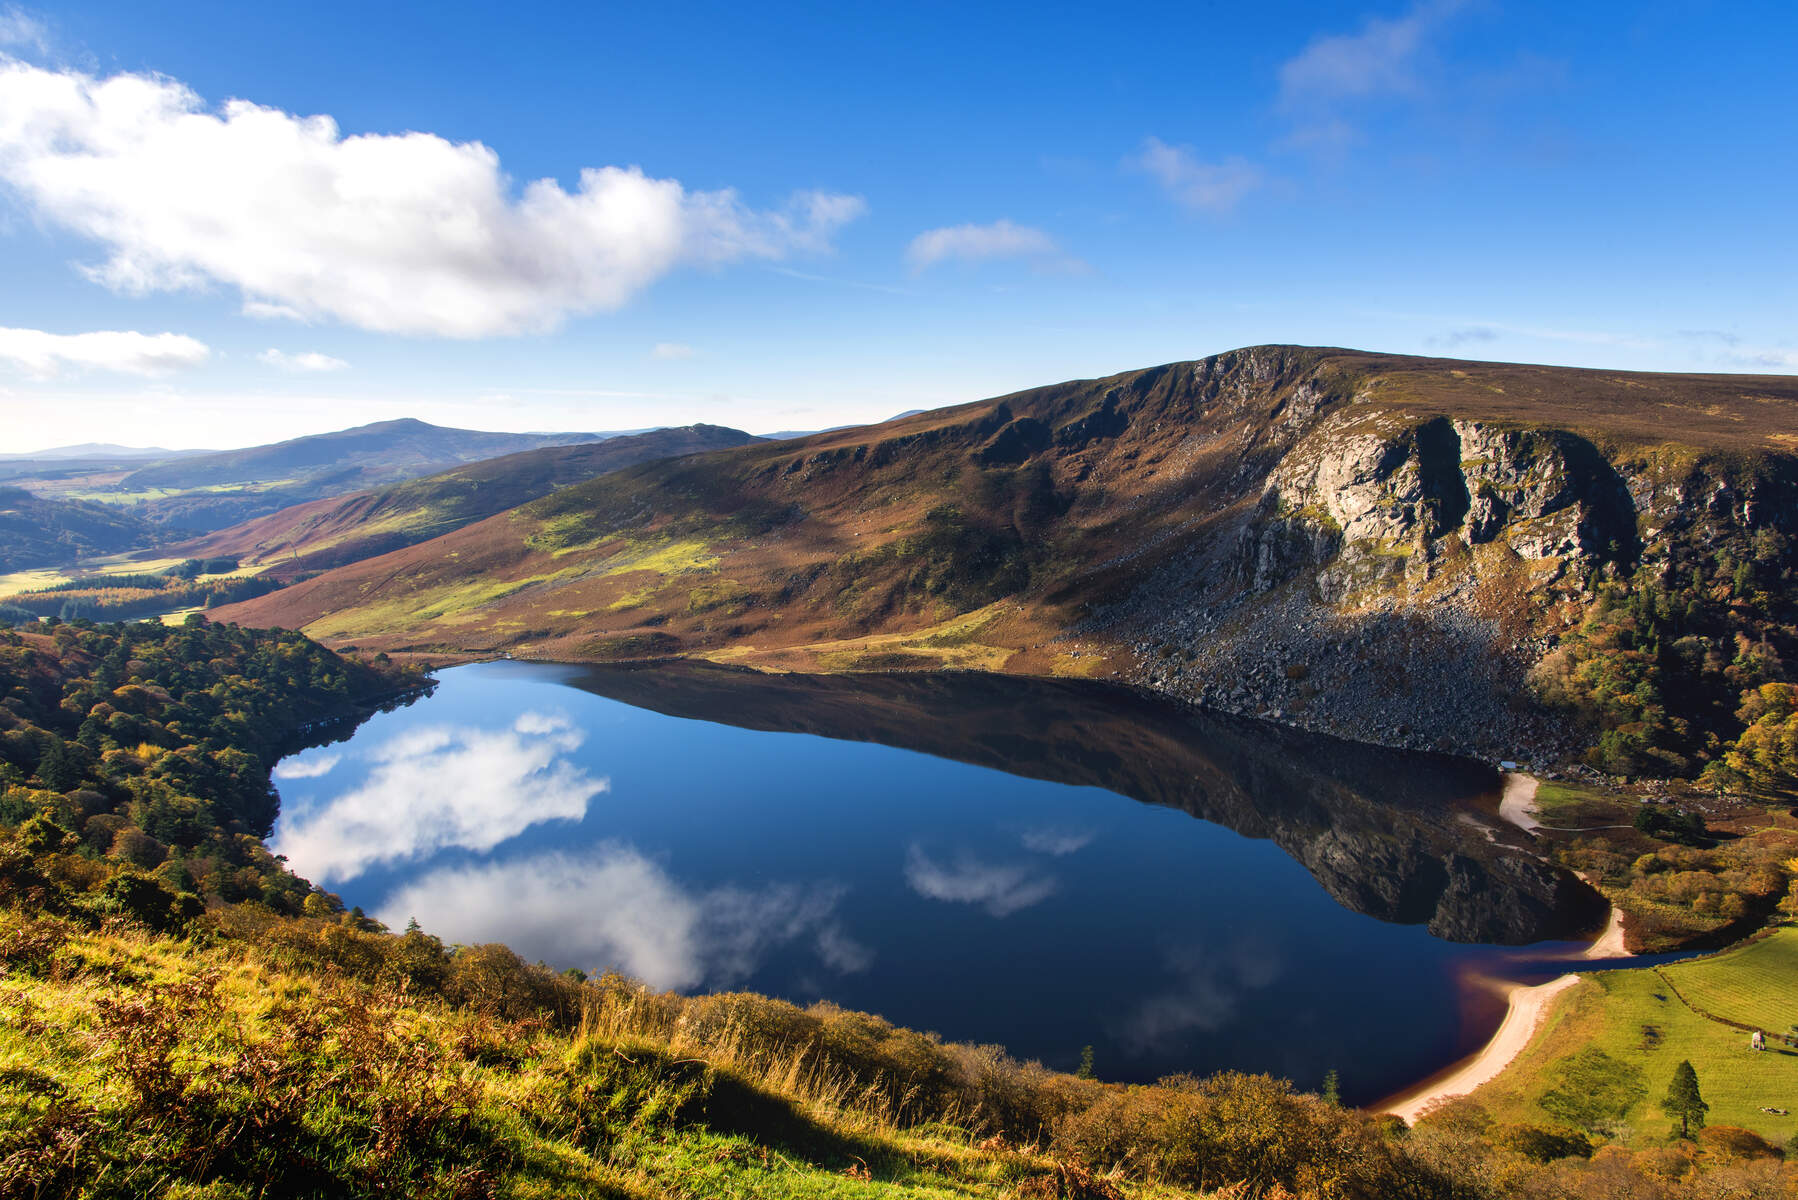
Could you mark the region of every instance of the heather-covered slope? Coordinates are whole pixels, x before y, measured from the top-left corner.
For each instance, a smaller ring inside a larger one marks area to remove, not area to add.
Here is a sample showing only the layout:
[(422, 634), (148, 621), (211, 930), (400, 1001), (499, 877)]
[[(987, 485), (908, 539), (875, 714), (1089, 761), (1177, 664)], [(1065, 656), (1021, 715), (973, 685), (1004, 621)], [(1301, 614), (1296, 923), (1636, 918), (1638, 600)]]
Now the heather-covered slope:
[(489, 459), (434, 475), (368, 491), (301, 504), (207, 535), (180, 548), (195, 557), (236, 556), (244, 566), (261, 566), (281, 577), (339, 566), (425, 541), (570, 485), (640, 462), (744, 445), (757, 439), (740, 431), (712, 425), (692, 425), (567, 446), (550, 446)]
[[(605, 660), (681, 653), (764, 666), (836, 669), (967, 667), (1018, 672), (1116, 675), (1185, 697), (1373, 741), (1511, 756), (1560, 749), (1567, 723), (1529, 700), (1529, 676), (1572, 634), (1593, 650), (1570, 666), (1570, 704), (1593, 703), (1592, 719), (1630, 726), (1649, 693), (1589, 676), (1611, 643), (1585, 628), (1606, 581), (1674, 580), (1685, 625), (1650, 631), (1657, 655), (1683, 637), (1695, 672), (1743, 636), (1768, 648), (1757, 671), (1781, 679), (1790, 653), (1785, 594), (1798, 524), (1798, 380), (1777, 377), (1648, 375), (1383, 356), (1332, 349), (1262, 347), (1095, 380), (1077, 381), (865, 427), (635, 467), (560, 492), (431, 542), (344, 568), (225, 612), (230, 619), (303, 627), (320, 637), (394, 649)], [(1705, 734), (1729, 733), (1738, 682), (1720, 676)]]

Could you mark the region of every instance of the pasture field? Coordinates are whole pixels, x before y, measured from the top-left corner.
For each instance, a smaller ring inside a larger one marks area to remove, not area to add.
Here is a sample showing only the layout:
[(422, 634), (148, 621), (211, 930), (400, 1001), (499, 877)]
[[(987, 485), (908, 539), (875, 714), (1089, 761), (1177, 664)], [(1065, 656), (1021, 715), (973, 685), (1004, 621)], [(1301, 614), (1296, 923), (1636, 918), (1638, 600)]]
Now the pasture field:
[(1636, 1144), (1664, 1140), (1677, 1126), (1659, 1107), (1678, 1064), (1689, 1059), (1696, 1071), (1703, 1097), (1709, 1104), (1708, 1125), (1742, 1126), (1782, 1145), (1798, 1133), (1798, 1051), (1771, 1037), (1766, 1052), (1751, 1050), (1749, 1033), (1696, 1011), (1750, 1023), (1764, 1019), (1768, 1033), (1782, 1033), (1798, 1016), (1798, 966), (1798, 928), (1786, 927), (1736, 950), (1655, 970), (1648, 968), (1589, 973), (1559, 999), (1528, 1049), (1500, 1076), (1472, 1095), (1498, 1120), (1541, 1125), (1558, 1124), (1551, 1093), (1574, 1084), (1590, 1091), (1595, 1080), (1619, 1097), (1618, 1112), (1611, 1118)]
[(1776, 930), (1771, 936), (1708, 959), (1661, 968), (1660, 972), (1690, 1007), (1715, 1017), (1757, 1027), (1769, 1035), (1784, 1035), (1798, 1027), (1798, 928)]

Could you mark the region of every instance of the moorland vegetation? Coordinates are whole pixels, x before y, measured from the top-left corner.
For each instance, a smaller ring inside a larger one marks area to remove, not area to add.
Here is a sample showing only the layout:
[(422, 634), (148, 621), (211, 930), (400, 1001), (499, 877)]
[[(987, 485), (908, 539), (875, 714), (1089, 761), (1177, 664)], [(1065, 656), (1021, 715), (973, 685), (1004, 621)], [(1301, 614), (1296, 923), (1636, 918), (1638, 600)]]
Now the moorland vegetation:
[(62, 622), (0, 635), (0, 773), (0, 1194), (26, 1196), (680, 1196), (1360, 1197), (1641, 1196), (1684, 1200), (1793, 1194), (1798, 1182), (1780, 1147), (1749, 1131), (1711, 1125), (1694, 1138), (1647, 1145), (1572, 1124), (1549, 1104), (1502, 1117), (1452, 1106), (1409, 1129), (1265, 1077), (1231, 1074), (1135, 1087), (1051, 1072), (990, 1047), (950, 1044), (859, 1013), (744, 994), (685, 997), (528, 963), (501, 945), (447, 946), (416, 928), (393, 934), (287, 871), (261, 844), (275, 813), (268, 769), (293, 739), (421, 685), (417, 672), (336, 655), (295, 633), (216, 626), (196, 617), (179, 627)]

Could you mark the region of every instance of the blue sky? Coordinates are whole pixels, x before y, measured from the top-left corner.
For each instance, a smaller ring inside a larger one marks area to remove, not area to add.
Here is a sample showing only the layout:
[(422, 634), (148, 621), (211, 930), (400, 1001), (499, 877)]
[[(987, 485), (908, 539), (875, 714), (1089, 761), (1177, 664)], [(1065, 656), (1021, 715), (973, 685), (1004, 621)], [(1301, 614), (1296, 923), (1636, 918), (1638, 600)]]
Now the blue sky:
[(39, 8), (0, 3), (0, 453), (89, 439), (179, 446), (244, 444), (397, 416), (489, 429), (615, 429), (706, 420), (761, 431), (852, 422), (1269, 341), (1646, 370), (1798, 371), (1798, 137), (1789, 48), (1798, 41), (1798, 4), (1456, 2), (1226, 5), (466, 5), (65, 3)]

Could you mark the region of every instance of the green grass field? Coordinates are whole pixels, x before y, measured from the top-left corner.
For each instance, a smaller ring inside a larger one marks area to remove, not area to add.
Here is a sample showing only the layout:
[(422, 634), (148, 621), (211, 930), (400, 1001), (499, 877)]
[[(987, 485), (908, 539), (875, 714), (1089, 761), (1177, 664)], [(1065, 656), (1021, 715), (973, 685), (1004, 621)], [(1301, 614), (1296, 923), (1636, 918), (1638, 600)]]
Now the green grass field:
[(1783, 1035), (1798, 1025), (1798, 929), (1783, 929), (1760, 941), (1696, 963), (1672, 965), (1661, 971), (1690, 1005), (1720, 1018), (1756, 1026), (1769, 1034)]
[[(1590, 1049), (1600, 1051), (1616, 1064), (1609, 1074), (1640, 1094), (1620, 1117), (1635, 1143), (1664, 1139), (1675, 1125), (1658, 1107), (1679, 1061), (1691, 1060), (1710, 1108), (1708, 1124), (1742, 1126), (1782, 1145), (1798, 1132), (1798, 1051), (1773, 1043), (1764, 1053), (1751, 1050), (1748, 1033), (1700, 1015), (1678, 997), (1733, 1021), (1765, 1021), (1769, 1032), (1782, 1032), (1798, 1015), (1787, 1012), (1798, 1007), (1798, 928), (1781, 928), (1764, 939), (1737, 950), (1665, 968), (1678, 993), (1653, 969), (1594, 972), (1563, 996), (1528, 1049), (1501, 1075), (1473, 1096), (1501, 1121), (1553, 1125), (1554, 1117), (1540, 1106), (1543, 1097), (1564, 1080), (1575, 1057)], [(1762, 1112), (1762, 1108), (1785, 1108), (1789, 1115)]]

